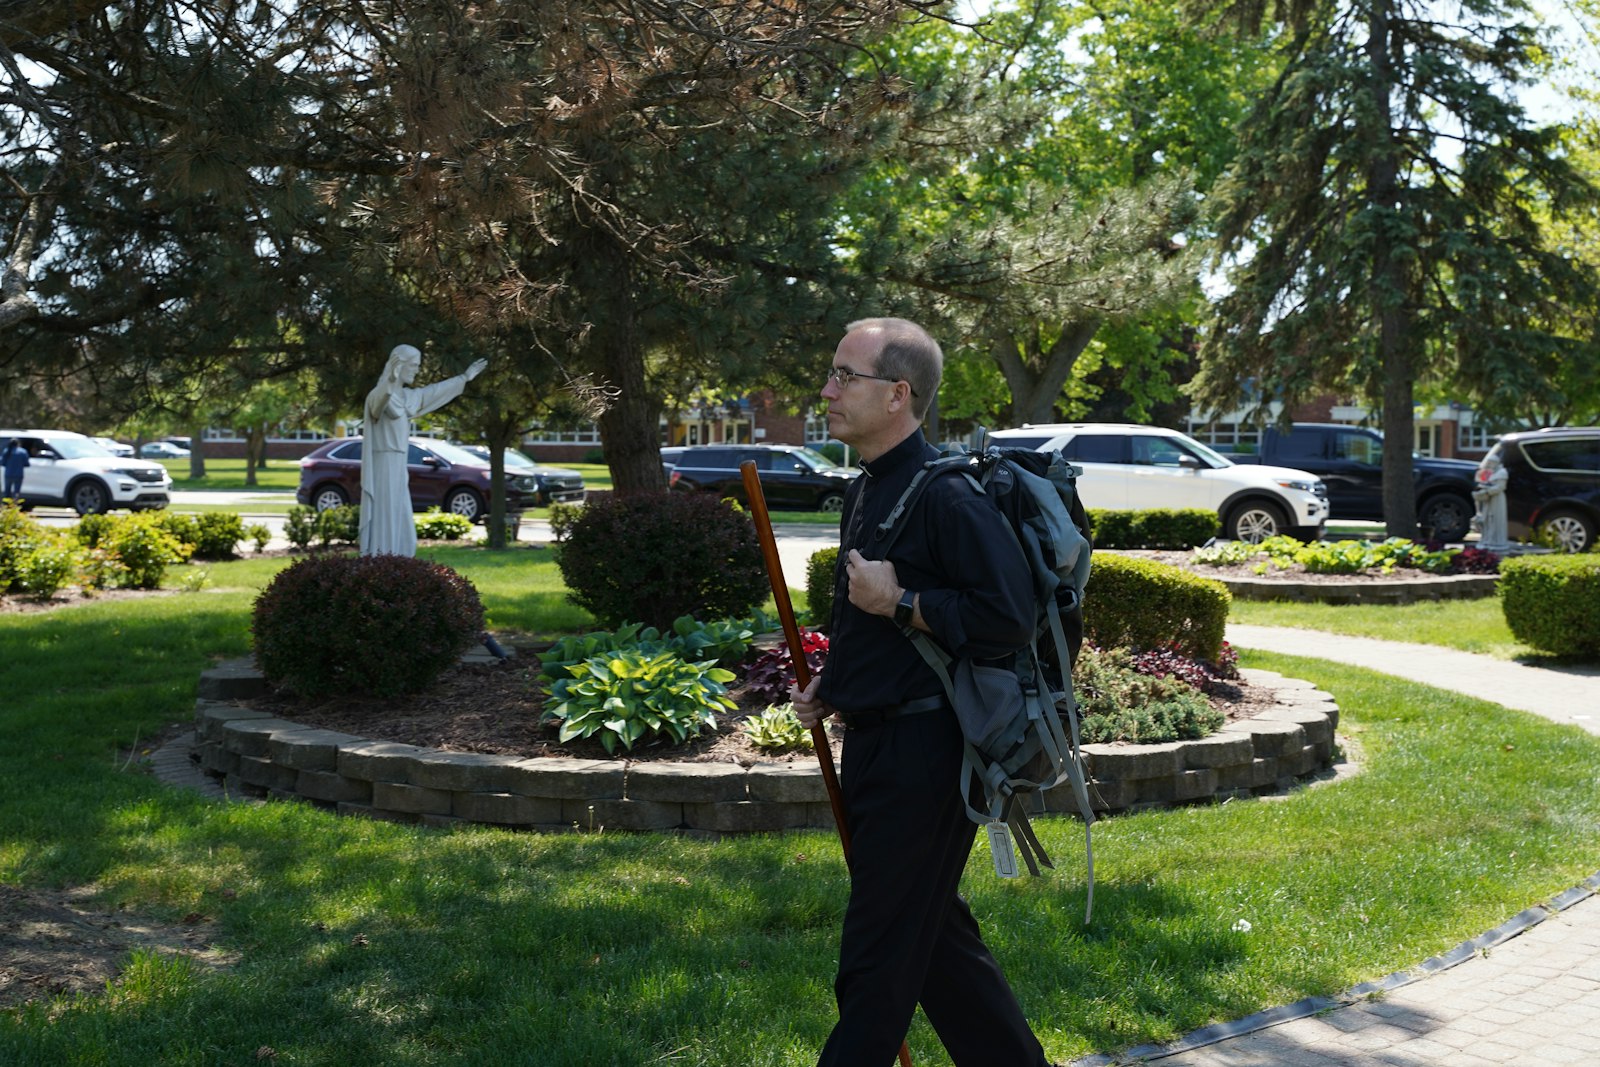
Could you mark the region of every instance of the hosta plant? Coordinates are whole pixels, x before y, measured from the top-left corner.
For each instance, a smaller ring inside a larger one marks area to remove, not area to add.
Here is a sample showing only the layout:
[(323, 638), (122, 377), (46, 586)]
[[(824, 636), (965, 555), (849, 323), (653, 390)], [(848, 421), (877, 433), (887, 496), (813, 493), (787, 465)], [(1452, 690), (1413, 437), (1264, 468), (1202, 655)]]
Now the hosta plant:
[(744, 720), (743, 729), (748, 739), (757, 748), (768, 751), (779, 751), (795, 748), (809, 748), (812, 744), (811, 733), (799, 721), (791, 703), (769, 706), (758, 715)]
[(736, 704), (727, 694), (727, 685), (736, 675), (710, 661), (690, 663), (670, 652), (626, 649), (594, 656), (566, 667), (570, 677), (557, 679), (552, 686), (547, 717), (560, 722), (559, 741), (597, 736), (608, 755), (615, 752), (618, 742), (627, 750), (640, 741), (663, 736), (680, 743), (715, 725), (717, 712), (736, 709)]

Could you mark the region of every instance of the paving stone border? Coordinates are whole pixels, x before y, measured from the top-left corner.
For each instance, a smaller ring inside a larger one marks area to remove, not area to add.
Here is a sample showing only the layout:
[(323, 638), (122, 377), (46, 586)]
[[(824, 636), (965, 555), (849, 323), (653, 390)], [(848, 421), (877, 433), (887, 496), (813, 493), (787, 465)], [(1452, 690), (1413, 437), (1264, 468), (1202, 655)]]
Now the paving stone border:
[(1217, 577), (1195, 569), (1198, 574), (1222, 582), (1236, 599), (1266, 601), (1292, 601), (1337, 604), (1369, 603), (1378, 604), (1405, 604), (1423, 601), (1484, 598), (1495, 595), (1499, 578), (1497, 574), (1430, 575), (1425, 577), (1391, 579), (1379, 582), (1300, 582), (1282, 579)]
[[(309, 727), (234, 703), (266, 693), (265, 681), (249, 660), (235, 660), (202, 672), (199, 684), (193, 757), (204, 774), (219, 780), (230, 795), (306, 801), (344, 814), (441, 827), (472, 823), (536, 830), (615, 829), (726, 834), (833, 826), (820, 767), (813, 761), (779, 764), (645, 763), (447, 752)], [(1085, 744), (1096, 811), (1108, 813), (1278, 792), (1334, 766), (1338, 709), (1332, 696), (1303, 681), (1265, 670), (1242, 671), (1252, 685), (1275, 690), (1279, 706), (1203, 739), (1154, 745)], [(1061, 786), (1038, 797), (1037, 813), (1075, 812), (1069, 786)]]

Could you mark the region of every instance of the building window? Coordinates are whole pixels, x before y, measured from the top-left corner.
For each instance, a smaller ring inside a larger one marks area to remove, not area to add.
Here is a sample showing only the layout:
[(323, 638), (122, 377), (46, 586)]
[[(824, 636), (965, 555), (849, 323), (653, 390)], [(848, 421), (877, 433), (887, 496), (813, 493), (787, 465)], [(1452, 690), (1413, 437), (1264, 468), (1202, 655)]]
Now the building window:
[(1496, 433), (1488, 424), (1471, 424), (1473, 425), (1458, 424), (1457, 439), (1457, 451), (1488, 451), (1492, 446)]
[(589, 423), (575, 429), (563, 430), (551, 429), (535, 426), (524, 438), (524, 442), (531, 445), (577, 444), (590, 444), (597, 445), (601, 443), (599, 427), (596, 423)]
[(805, 422), (804, 431), (805, 444), (810, 445), (824, 443), (829, 440), (828, 426), (826, 416), (814, 413), (808, 415)]
[(1260, 450), (1261, 428), (1253, 424), (1233, 422), (1217, 422), (1199, 423), (1191, 419), (1187, 428), (1190, 436), (1220, 451), (1244, 453), (1254, 453)]
[(1414, 447), (1416, 452), (1421, 456), (1432, 457), (1436, 456), (1438, 451), (1438, 436), (1439, 426), (1435, 423), (1419, 423), (1415, 425)]

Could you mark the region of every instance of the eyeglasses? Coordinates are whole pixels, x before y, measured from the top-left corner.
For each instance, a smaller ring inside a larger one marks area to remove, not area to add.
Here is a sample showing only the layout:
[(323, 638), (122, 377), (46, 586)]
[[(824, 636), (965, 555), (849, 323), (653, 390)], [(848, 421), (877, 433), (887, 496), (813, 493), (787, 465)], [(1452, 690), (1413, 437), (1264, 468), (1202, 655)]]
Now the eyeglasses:
[[(838, 366), (830, 368), (827, 377), (841, 388), (847, 387), (854, 380), (860, 378), (895, 383), (906, 380), (902, 378), (894, 378), (857, 372), (848, 368)], [(911, 396), (919, 397), (914, 388), (911, 388)], [(907, 382), (909, 388), (911, 383)]]

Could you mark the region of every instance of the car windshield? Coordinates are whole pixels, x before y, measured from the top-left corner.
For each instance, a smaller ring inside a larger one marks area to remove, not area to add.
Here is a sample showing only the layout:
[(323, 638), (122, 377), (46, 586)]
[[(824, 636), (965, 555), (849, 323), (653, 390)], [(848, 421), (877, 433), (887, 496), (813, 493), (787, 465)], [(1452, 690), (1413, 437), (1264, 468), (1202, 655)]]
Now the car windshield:
[(793, 454), (807, 464), (815, 471), (821, 471), (837, 469), (841, 466), (819, 452), (808, 448), (797, 448)]
[(487, 465), (488, 461), (482, 457), (474, 455), (463, 448), (443, 441), (430, 440), (422, 446), (452, 465), (481, 466)]
[(507, 468), (535, 469), (540, 465), (536, 461), (516, 449), (506, 449), (504, 453), (504, 463)]
[(114, 455), (110, 451), (88, 439), (74, 438), (52, 438), (44, 439), (44, 444), (53, 449), (64, 459), (100, 458)]
[(1205, 445), (1191, 438), (1184, 437), (1181, 442), (1183, 447), (1196, 454), (1214, 469), (1219, 469), (1234, 466), (1233, 462)]

